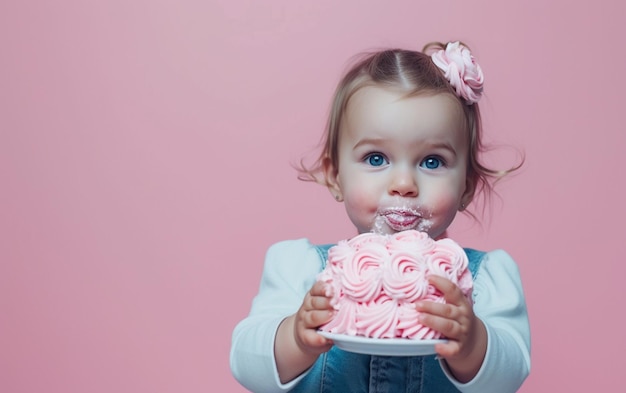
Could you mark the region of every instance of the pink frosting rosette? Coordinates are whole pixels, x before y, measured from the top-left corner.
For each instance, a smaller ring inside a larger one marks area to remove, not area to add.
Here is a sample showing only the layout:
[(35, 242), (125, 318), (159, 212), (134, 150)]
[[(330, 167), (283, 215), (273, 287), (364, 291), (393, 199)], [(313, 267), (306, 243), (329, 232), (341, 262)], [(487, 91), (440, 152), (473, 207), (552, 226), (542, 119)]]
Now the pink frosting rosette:
[(327, 323), (321, 327), (322, 330), (334, 333), (338, 333), (351, 335), (355, 335), (359, 334), (356, 323), (356, 315), (358, 315), (358, 303), (350, 300), (344, 297), (340, 297), (333, 307), (336, 311), (334, 317)]
[(370, 302), (357, 305), (357, 318), (356, 323), (358, 334), (368, 337), (379, 338), (391, 338), (396, 337), (396, 329), (398, 318), (398, 303), (393, 299), (383, 294), (376, 299)]
[(406, 231), (398, 232), (389, 236), (387, 244), (387, 248), (392, 255), (395, 252), (405, 252), (412, 253), (417, 258), (423, 257), (425, 255), (435, 249), (435, 241), (431, 238), (430, 238), (426, 232), (422, 232), (415, 230), (408, 230)]
[(398, 301), (414, 302), (424, 296), (428, 290), (428, 285), (425, 279), (424, 259), (413, 253), (401, 251), (391, 254), (388, 268), (384, 270), (382, 277), (382, 286), (386, 294), (390, 297)]
[(371, 233), (364, 233), (358, 235), (347, 241), (348, 245), (357, 251), (363, 248), (369, 247), (370, 243), (382, 245), (386, 245), (387, 241), (386, 237), (377, 234)]
[(336, 246), (330, 248), (328, 252), (328, 263), (325, 269), (318, 274), (317, 280), (326, 283), (326, 295), (331, 297), (331, 304), (336, 308), (342, 294), (341, 277), (343, 276), (344, 268), (344, 264), (352, 262), (354, 254), (354, 249), (349, 245), (347, 241), (344, 240), (339, 242)]
[(361, 248), (354, 253), (352, 260), (345, 262), (341, 278), (341, 282), (343, 295), (355, 301), (362, 302), (367, 302), (372, 300), (377, 297), (380, 292), (382, 283), (381, 280), (383, 271), (383, 267), (388, 261), (388, 252), (384, 245), (376, 243), (372, 243), (366, 248)]
[(433, 53), (431, 57), (434, 64), (441, 69), (447, 79), (455, 89), (458, 96), (464, 98), (468, 104), (473, 104), (478, 102), (482, 96), (484, 79), (483, 72), (468, 48), (457, 41), (448, 43), (445, 48)]
[(436, 248), (432, 253), (427, 256), (427, 269), (429, 274), (438, 275), (447, 278), (459, 287), (466, 297), (470, 298), (473, 284), (471, 273), (468, 269), (468, 259), (466, 254), (462, 248), (456, 243), (450, 239), (442, 239), (436, 242)]
[[(442, 337), (442, 334), (437, 331), (423, 325), (418, 322), (419, 313), (415, 308), (413, 304), (405, 303), (398, 308), (398, 323), (397, 325), (398, 337), (413, 339), (437, 339)], [(442, 304), (444, 301), (442, 297), (438, 297), (431, 300)]]
[(328, 250), (328, 261), (333, 265), (338, 265), (336, 266), (343, 269), (343, 264), (352, 260), (354, 253), (354, 248), (350, 245), (348, 241), (342, 240), (336, 245), (332, 247)]

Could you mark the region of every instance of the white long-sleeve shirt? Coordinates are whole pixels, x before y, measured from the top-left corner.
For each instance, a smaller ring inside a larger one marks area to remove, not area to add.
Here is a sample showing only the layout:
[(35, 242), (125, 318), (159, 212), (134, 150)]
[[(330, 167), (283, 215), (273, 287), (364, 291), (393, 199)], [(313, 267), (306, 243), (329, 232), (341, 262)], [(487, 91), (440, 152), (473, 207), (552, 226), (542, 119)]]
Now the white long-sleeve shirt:
[[(322, 270), (323, 262), (315, 248), (306, 238), (276, 243), (267, 251), (259, 292), (253, 300), (250, 314), (236, 326), (233, 333), (230, 360), (231, 369), (234, 376), (244, 387), (255, 392), (288, 392), (306, 373), (285, 384), (280, 383), (274, 356), (274, 341), (278, 327), (284, 318), (295, 313), (299, 309), (306, 294), (315, 282), (317, 274)], [(444, 372), (460, 391), (465, 393), (484, 392), (516, 392), (530, 372), (530, 334), (526, 306), (519, 272), (516, 264), (508, 254), (500, 249), (486, 254), (475, 277), (473, 293), (474, 299), (474, 312), (483, 322), (487, 329), (488, 339), (487, 351), (481, 368), (472, 380), (463, 384), (455, 380), (442, 362)]]

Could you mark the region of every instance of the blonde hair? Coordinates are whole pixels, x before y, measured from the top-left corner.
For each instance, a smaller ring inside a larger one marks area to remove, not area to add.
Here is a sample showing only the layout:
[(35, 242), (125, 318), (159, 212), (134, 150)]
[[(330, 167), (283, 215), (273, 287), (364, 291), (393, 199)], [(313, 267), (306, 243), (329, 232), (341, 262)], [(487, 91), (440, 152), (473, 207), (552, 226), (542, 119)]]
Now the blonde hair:
[(366, 86), (374, 86), (399, 88), (407, 92), (406, 96), (447, 94), (455, 98), (462, 108), (465, 127), (469, 134), (469, 150), (466, 176), (476, 193), (483, 193), (487, 200), (493, 192), (494, 183), (507, 174), (519, 168), (522, 164), (508, 170), (502, 171), (489, 168), (480, 161), (479, 156), (486, 150), (482, 141), (482, 128), (480, 111), (477, 103), (470, 104), (456, 94), (454, 89), (441, 71), (433, 62), (429, 53), (445, 48), (445, 44), (434, 42), (426, 45), (422, 52), (399, 49), (389, 49), (359, 55), (340, 81), (335, 91), (325, 133), (322, 140), (322, 151), (314, 163), (308, 167), (302, 160), (298, 168), (300, 180), (316, 182), (323, 185), (330, 186), (324, 170), (328, 163), (336, 172), (338, 168), (338, 140), (343, 115), (350, 99), (358, 90)]

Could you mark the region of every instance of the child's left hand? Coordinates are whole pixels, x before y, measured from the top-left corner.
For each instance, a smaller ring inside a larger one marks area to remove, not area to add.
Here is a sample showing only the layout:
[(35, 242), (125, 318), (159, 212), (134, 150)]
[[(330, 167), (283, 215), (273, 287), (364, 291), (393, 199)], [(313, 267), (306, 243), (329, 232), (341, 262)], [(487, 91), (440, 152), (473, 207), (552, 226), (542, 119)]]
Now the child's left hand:
[(416, 308), (420, 313), (419, 319), (420, 323), (439, 332), (449, 340), (447, 343), (437, 344), (435, 348), (437, 354), (445, 359), (451, 371), (460, 382), (469, 382), (479, 370), (485, 356), (487, 345), (487, 333), (483, 322), (474, 314), (472, 305), (468, 299), (464, 296), (459, 287), (446, 278), (432, 275), (428, 278), (429, 282), (444, 294), (445, 304), (426, 301), (416, 302)]

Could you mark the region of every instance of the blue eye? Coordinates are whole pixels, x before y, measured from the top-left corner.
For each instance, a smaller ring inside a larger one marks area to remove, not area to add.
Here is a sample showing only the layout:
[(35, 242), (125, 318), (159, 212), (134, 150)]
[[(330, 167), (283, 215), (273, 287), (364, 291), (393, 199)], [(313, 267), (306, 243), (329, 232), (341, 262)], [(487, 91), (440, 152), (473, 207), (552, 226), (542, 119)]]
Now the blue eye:
[(375, 153), (366, 157), (366, 162), (370, 165), (376, 167), (381, 166), (387, 163), (387, 162), (386, 158), (382, 155), (377, 153)]
[(427, 169), (437, 169), (445, 164), (443, 162), (440, 158), (433, 156), (426, 157), (419, 165)]

